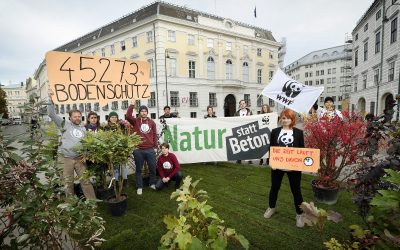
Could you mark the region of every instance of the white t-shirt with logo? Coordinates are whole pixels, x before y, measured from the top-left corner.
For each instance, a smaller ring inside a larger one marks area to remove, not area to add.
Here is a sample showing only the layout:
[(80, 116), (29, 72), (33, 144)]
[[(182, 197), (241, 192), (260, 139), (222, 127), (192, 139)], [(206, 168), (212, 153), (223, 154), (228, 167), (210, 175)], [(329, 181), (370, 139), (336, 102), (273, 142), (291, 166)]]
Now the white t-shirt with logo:
[(277, 144), (280, 146), (286, 147), (291, 146), (293, 145), (294, 139), (293, 133), (293, 129), (287, 130), (281, 129), (280, 133), (278, 137)]

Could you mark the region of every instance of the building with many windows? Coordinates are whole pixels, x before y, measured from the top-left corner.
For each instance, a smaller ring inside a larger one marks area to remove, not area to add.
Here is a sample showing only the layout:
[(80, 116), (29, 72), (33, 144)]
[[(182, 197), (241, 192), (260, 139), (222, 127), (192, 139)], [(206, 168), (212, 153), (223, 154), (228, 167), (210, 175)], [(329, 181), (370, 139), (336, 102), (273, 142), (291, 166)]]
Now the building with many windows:
[[(60, 51), (73, 52), (88, 55), (123, 58), (147, 61), (150, 65), (151, 99), (136, 102), (149, 106), (150, 117), (155, 118), (163, 114), (163, 107), (168, 104), (173, 112), (178, 112), (180, 117), (203, 117), (206, 113), (206, 107), (212, 104), (217, 116), (232, 116), (237, 108), (239, 100), (244, 99), (254, 112), (258, 111), (263, 103), (268, 98), (257, 98), (262, 90), (271, 79), (278, 66), (278, 50), (282, 44), (277, 42), (270, 31), (214, 15), (162, 2), (155, 2), (68, 43), (55, 50)], [(91, 110), (99, 112), (102, 122), (111, 110), (116, 110), (122, 118), (128, 106), (128, 101), (115, 101), (102, 108), (96, 103), (57, 106), (57, 111), (65, 118), (70, 109), (77, 108), (86, 113)], [(46, 66), (43, 62), (35, 73), (38, 89), (48, 84)], [(45, 98), (46, 92), (42, 91), (40, 96)]]
[(348, 99), (348, 94), (350, 91), (351, 63), (351, 52), (350, 54), (348, 44), (311, 52), (285, 67), (285, 72), (295, 80), (309, 86), (324, 86), (324, 91), (318, 99), (318, 105), (323, 106), (325, 97), (329, 96), (332, 97), (335, 102), (336, 108), (340, 110), (346, 109), (346, 103), (345, 99)]
[(23, 116), (23, 110), (22, 106), (27, 102), (25, 87), (23, 82), (19, 83), (21, 84), (16, 84), (2, 85), (2, 89), (6, 92), (6, 98), (8, 110), (8, 113), (9, 117), (18, 116)]
[(395, 97), (399, 92), (400, 78), (400, 46), (399, 19), (400, 3), (396, 0), (375, 0), (358, 22), (352, 32), (353, 42), (353, 67), (354, 69), (352, 82), (353, 88), (351, 94), (351, 111), (358, 111), (363, 113), (382, 114), (388, 103), (393, 101)]

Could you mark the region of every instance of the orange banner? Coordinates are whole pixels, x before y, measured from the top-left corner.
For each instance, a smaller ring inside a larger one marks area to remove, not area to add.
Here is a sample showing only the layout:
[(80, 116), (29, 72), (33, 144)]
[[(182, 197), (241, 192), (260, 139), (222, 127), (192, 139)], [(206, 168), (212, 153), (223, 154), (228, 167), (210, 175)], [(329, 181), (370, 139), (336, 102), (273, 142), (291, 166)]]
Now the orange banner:
[(135, 61), (124, 59), (99, 57), (63, 52), (51, 51), (46, 54), (46, 63), (50, 90), (53, 92), (52, 99), (55, 104), (67, 104), (78, 103), (99, 102), (102, 107), (112, 101), (136, 99), (146, 99), (150, 97), (150, 87), (149, 64), (144, 61)]
[(320, 164), (320, 149), (306, 148), (282, 147), (270, 147), (270, 162), (269, 160), (270, 165), (273, 169), (292, 170), (315, 173), (318, 171)]

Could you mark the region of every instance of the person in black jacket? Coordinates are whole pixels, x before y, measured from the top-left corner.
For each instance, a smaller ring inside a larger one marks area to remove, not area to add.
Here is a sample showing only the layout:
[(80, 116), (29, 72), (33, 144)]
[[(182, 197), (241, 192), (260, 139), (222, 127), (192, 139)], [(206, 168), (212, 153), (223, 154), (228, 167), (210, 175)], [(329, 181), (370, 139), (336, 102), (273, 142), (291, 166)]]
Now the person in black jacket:
[[(293, 195), (296, 214), (296, 227), (303, 227), (304, 223), (302, 214), (303, 212), (299, 206), (304, 201), (301, 192), (301, 171), (286, 171), (278, 169), (271, 169), (271, 187), (269, 195), (269, 208), (264, 212), (264, 217), (268, 219), (274, 214), (279, 191), (284, 174), (286, 173), (288, 176), (291, 191)], [(304, 138), (303, 131), (294, 127), (296, 122), (295, 114), (292, 110), (284, 109), (280, 115), (280, 122), (281, 126), (272, 130), (271, 135), (270, 146), (287, 147), (293, 147), (304, 148)]]

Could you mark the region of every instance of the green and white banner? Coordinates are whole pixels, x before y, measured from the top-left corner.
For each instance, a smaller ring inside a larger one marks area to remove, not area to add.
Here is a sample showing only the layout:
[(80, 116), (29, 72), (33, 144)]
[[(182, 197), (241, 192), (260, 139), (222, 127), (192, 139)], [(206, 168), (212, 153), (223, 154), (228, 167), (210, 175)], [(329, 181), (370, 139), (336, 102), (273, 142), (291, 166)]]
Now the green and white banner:
[(170, 143), (170, 151), (176, 155), (180, 163), (187, 163), (244, 160), (259, 159), (266, 156), (269, 150), (271, 130), (277, 127), (277, 123), (278, 117), (277, 113), (268, 113), (259, 115), (240, 117), (208, 118), (209, 119), (176, 118), (166, 119), (167, 127), (161, 141)]

